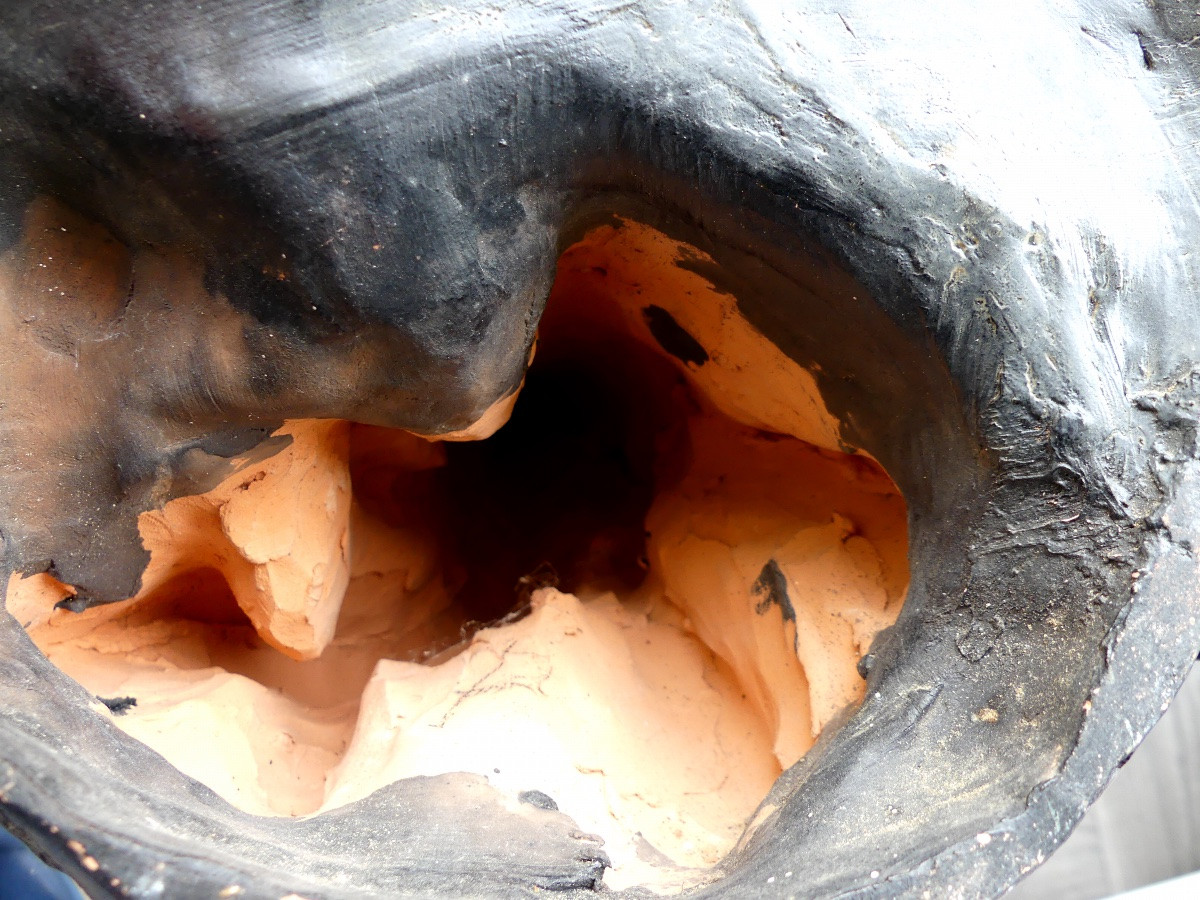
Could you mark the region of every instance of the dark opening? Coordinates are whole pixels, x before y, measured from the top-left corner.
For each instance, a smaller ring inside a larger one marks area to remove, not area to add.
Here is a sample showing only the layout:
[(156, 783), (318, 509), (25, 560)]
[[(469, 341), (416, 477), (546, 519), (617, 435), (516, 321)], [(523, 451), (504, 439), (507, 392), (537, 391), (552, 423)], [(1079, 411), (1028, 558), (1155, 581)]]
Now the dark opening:
[(449, 510), (448, 530), (455, 556), (467, 570), (457, 599), (470, 614), (486, 620), (502, 616), (531, 589), (550, 582), (573, 594), (586, 589), (622, 591), (638, 587), (645, 575), (645, 517), (652, 501), (663, 461), (655, 448), (681, 427), (685, 413), (665, 397), (680, 380), (670, 364), (630, 341), (602, 335), (588, 342), (556, 340), (552, 334), (545, 339), (555, 355), (535, 361), (509, 424), (487, 441), (448, 445), (448, 464), (442, 473)]

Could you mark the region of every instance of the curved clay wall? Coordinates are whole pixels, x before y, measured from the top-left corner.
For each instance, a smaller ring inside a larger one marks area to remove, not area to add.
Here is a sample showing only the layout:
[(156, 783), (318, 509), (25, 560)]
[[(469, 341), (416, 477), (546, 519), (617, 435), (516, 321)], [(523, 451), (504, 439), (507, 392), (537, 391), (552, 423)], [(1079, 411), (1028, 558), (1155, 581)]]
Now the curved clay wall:
[(820, 732), (863, 695), (857, 663), (901, 608), (907, 581), (905, 505), (895, 486), (872, 458), (846, 451), (810, 376), (750, 327), (732, 300), (696, 272), (704, 254), (630, 221), (595, 228), (563, 254), (531, 367), (509, 423), (487, 441), (454, 444), (337, 420), (294, 420), (281, 429), (291, 442), (271, 458), (250, 462), (207, 494), (181, 498), (141, 517), (139, 530), (152, 558), (136, 598), (78, 613), (54, 605), (74, 592), (47, 575), (12, 579), (7, 606), (49, 658), (109, 705), (118, 725), (238, 807), (265, 815), (301, 816), (348, 803), (397, 778), (462, 770), (483, 774), (519, 802), (553, 803), (607, 842), (610, 884), (684, 884), (729, 851), (777, 776), (806, 752)]

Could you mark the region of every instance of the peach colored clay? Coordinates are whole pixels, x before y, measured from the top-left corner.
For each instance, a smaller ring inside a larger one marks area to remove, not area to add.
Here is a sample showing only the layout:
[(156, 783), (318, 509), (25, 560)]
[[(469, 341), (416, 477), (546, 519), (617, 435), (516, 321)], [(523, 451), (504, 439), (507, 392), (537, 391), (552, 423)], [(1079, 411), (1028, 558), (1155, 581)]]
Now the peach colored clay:
[[(645, 517), (644, 580), (619, 594), (599, 581), (577, 584), (572, 592), (532, 584), (526, 615), (480, 627), (456, 598), (464, 564), (444, 540), (451, 527), (444, 478), (453, 476), (444, 443), (341, 421), (297, 420), (283, 427), (291, 445), (266, 460), (250, 463), (207, 494), (172, 501), (139, 521), (151, 562), (137, 598), (77, 614), (52, 609), (72, 589), (43, 574), (10, 580), (6, 605), (51, 660), (98, 696), (138, 699), (115, 723), (242, 809), (263, 815), (305, 815), (349, 803), (396, 779), (461, 770), (482, 774), (503, 791), (543, 791), (585, 830), (603, 835), (614, 866), (605, 877), (610, 886), (645, 884), (666, 892), (694, 881), (731, 849), (777, 776), (806, 752), (822, 729), (863, 694), (855, 664), (899, 611), (907, 581), (905, 507), (895, 487), (872, 459), (839, 452), (838, 422), (825, 410), (812, 375), (786, 358), (739, 316), (735, 301), (675, 262), (698, 253), (644, 226), (629, 222), (597, 229), (564, 254), (540, 340), (547, 354), (589, 353), (589, 335), (611, 335), (660, 355), (641, 304), (654, 303), (705, 348), (707, 362), (670, 360), (671, 383), (657, 386), (682, 410), (655, 438), (655, 492)], [(478, 426), (453, 438), (488, 435), (508, 417), (515, 395), (498, 402)]]

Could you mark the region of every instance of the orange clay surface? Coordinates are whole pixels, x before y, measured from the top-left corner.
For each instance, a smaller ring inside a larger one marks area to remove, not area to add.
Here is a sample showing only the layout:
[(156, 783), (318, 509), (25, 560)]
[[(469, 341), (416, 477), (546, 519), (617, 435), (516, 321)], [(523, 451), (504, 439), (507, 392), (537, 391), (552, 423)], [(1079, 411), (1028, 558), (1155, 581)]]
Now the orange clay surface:
[[(138, 704), (113, 722), (238, 807), (263, 815), (305, 815), (349, 803), (398, 778), (458, 771), (481, 773), (502, 791), (543, 791), (585, 830), (602, 835), (614, 865), (605, 878), (611, 887), (642, 883), (667, 891), (689, 883), (731, 849), (778, 774), (805, 754), (823, 727), (863, 695), (855, 664), (900, 609), (907, 582), (905, 507), (894, 485), (871, 458), (840, 453), (836, 420), (826, 411), (811, 375), (783, 356), (739, 315), (734, 300), (675, 263), (698, 253), (641, 225), (598, 228), (564, 254), (540, 340), (539, 356), (594, 355), (593, 366), (613, 366), (623, 358), (598, 350), (620, 341), (659, 362), (627, 379), (626, 390), (656, 392), (677, 412), (652, 434), (654, 491), (645, 514), (642, 582), (626, 587), (583, 575), (570, 593), (542, 581), (530, 582), (522, 612), (481, 627), (456, 598), (464, 564), (449, 544), (448, 446), (398, 432), (339, 421), (296, 420), (283, 427), (291, 445), (266, 460), (251, 462), (208, 494), (174, 500), (139, 519), (151, 560), (137, 598), (76, 614), (52, 606), (73, 591), (45, 574), (10, 580), (6, 605), (51, 660), (99, 697), (135, 697)], [(704, 347), (708, 361), (683, 363), (659, 350), (642, 309), (652, 302)], [(477, 434), (490, 433), (507, 415), (512, 401), (500, 401)]]

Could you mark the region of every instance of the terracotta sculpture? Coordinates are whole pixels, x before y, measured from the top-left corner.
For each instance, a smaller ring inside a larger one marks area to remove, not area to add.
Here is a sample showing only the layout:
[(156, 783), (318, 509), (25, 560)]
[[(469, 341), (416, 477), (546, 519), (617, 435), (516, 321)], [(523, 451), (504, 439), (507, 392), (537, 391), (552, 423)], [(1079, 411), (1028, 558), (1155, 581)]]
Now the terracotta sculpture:
[(631, 4), (181, 4), (17, 3), (0, 11), (0, 425), (0, 503), (8, 613), (0, 616), (0, 820), (98, 896), (500, 896), (647, 889), (698, 896), (997, 894), (1048, 855), (1162, 712), (1200, 648), (1195, 597), (1196, 210), (1194, 9), (1036, 3), (977, 11), (853, 3)]

